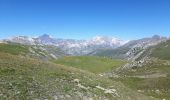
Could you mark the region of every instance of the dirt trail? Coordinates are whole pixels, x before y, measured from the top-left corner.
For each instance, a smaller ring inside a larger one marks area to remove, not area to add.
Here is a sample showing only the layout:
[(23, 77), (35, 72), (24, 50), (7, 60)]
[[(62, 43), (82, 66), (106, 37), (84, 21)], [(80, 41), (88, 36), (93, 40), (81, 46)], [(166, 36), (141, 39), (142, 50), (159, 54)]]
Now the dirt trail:
[(144, 78), (154, 78), (163, 77), (167, 77), (167, 74), (160, 73), (156, 73), (154, 74), (146, 75), (142, 75), (130, 76), (131, 77)]

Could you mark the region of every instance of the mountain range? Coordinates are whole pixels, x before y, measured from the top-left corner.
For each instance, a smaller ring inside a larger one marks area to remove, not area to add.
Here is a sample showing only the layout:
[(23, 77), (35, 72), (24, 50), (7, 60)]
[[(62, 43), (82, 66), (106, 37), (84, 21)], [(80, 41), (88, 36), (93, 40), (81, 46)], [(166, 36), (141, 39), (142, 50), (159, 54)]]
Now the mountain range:
[(136, 55), (139, 54), (144, 51), (148, 48), (156, 45), (160, 43), (169, 39), (168, 37), (163, 37), (156, 35), (154, 35), (154, 36), (146, 38), (139, 39), (137, 40), (133, 40), (128, 42), (121, 46), (114, 49), (105, 49), (93, 52), (92, 55), (108, 56), (109, 57), (113, 58), (128, 59), (135, 59), (140, 55)]
[(162, 37), (157, 35), (151, 36), (153, 37), (144, 38), (136, 40), (126, 41), (112, 37), (102, 36), (98, 36), (91, 38), (93, 39), (85, 40), (66, 39), (54, 38), (52, 37), (47, 34), (44, 34), (35, 38), (24, 36), (19, 36), (13, 37), (9, 39), (5, 39), (4, 41), (19, 43), (24, 45), (41, 46), (41, 47), (46, 46), (52, 46), (59, 49), (68, 55), (74, 55), (72, 56), (79, 55), (88, 55), (107, 56), (112, 58), (129, 59), (135, 59), (140, 55), (137, 55), (138, 53), (147, 49), (148, 47), (159, 44), (160, 42), (165, 41), (169, 39), (168, 37)]
[(44, 34), (40, 36), (35, 38), (24, 36), (19, 36), (13, 37), (9, 39), (8, 39), (4, 41), (8, 41), (22, 44), (29, 45), (52, 45), (57, 47), (61, 49), (67, 53), (67, 54), (72, 55), (85, 55), (90, 53), (96, 50), (104, 48), (112, 48), (112, 49), (120, 46), (126, 43), (127, 42), (116, 38), (104, 36), (97, 36), (89, 40), (81, 40), (67, 39), (63, 39), (53, 38), (46, 34)]

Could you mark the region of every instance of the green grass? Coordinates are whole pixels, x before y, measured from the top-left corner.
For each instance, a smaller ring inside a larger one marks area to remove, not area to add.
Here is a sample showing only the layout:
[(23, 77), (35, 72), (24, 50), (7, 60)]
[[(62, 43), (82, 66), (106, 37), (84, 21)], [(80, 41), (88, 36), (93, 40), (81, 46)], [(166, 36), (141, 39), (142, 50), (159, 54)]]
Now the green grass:
[(167, 41), (162, 43), (161, 43), (153, 48), (151, 56), (159, 58), (159, 59), (170, 60), (170, 40)]
[[(9, 43), (0, 43), (0, 52), (7, 53), (14, 55), (19, 55), (26, 56), (31, 58), (42, 59), (54, 60), (56, 58), (54, 58), (49, 54), (56, 54), (58, 58), (59, 57), (63, 56), (66, 54), (63, 51), (54, 46), (46, 46), (30, 45), (22, 45), (22, 44), (7, 42)], [(46, 50), (43, 50), (44, 48)], [(42, 47), (43, 49), (41, 49)]]
[(10, 44), (0, 43), (0, 52), (8, 53), (16, 55), (20, 54), (24, 54), (28, 52), (29, 52), (28, 48), (24, 46), (17, 44)]
[(89, 71), (95, 73), (100, 73), (114, 69), (126, 63), (125, 61), (119, 60), (113, 59), (115, 60), (108, 58), (99, 57), (91, 56), (73, 56), (71, 57), (64, 57), (59, 59), (55, 61), (56, 64), (60, 64), (70, 66), (77, 68), (78, 68)]
[[(119, 81), (123, 83), (127, 86), (135, 91), (140, 90), (144, 92), (140, 92), (146, 95), (155, 97), (156, 98), (169, 100), (170, 98), (170, 78), (169, 76), (167, 77), (151, 78), (145, 78), (147, 79), (143, 78), (128, 77), (113, 79)], [(159, 93), (156, 91), (159, 90)]]
[[(99, 76), (92, 73), (71, 67), (56, 64), (48, 62), (43, 62), (39, 60), (33, 59), (25, 58), (21, 56), (12, 55), (5, 53), (0, 53), (0, 99), (3, 100), (28, 100), (43, 99), (47, 99), (51, 100), (52, 98), (53, 100), (56, 95), (59, 99), (63, 98), (59, 96), (63, 96), (65, 100), (79, 100), (83, 96), (96, 98), (101, 97), (101, 99), (103, 98), (114, 99), (125, 100), (128, 98), (131, 100), (148, 100), (152, 99), (148, 97), (132, 91), (119, 82), (112, 81), (105, 77), (99, 77)], [(98, 86), (99, 85), (107, 89), (110, 88), (114, 88), (118, 94), (120, 96), (117, 96), (109, 94), (105, 94), (104, 91), (98, 89), (94, 86)], [(79, 79), (80, 81), (79, 83), (88, 88), (87, 90), (82, 88), (78, 87), (76, 82), (72, 81), (75, 79)]]
[[(146, 65), (145, 66), (131, 69), (125, 71), (122, 76), (126, 75), (126, 77), (114, 78), (112, 79), (119, 81), (123, 83), (130, 88), (136, 90), (134, 91), (141, 90), (143, 94), (155, 97), (161, 99), (163, 99), (170, 100), (170, 67), (169, 65), (165, 65), (166, 62), (170, 62), (169, 61), (163, 60), (156, 60), (156, 61)], [(155, 77), (145, 78), (140, 78), (136, 76), (154, 75), (159, 75)], [(164, 76), (166, 77), (158, 76), (161, 74), (165, 74), (168, 76)]]
[(101, 50), (103, 49), (97, 51), (96, 55), (95, 53), (94, 55), (103, 57), (107, 57), (119, 59), (123, 59), (125, 56), (126, 52), (130, 50), (130, 48), (128, 47), (118, 47), (120, 48), (112, 49), (105, 49)]

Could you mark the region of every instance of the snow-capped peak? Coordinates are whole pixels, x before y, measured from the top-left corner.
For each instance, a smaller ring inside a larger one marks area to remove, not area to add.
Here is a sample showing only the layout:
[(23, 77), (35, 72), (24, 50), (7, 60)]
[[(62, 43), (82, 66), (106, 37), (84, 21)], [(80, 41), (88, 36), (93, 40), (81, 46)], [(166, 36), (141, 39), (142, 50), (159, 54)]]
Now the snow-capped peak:
[(24, 36), (15, 36), (17, 37), (13, 37), (8, 40), (10, 41), (23, 44), (32, 44), (30, 45), (34, 44), (34, 39), (30, 37)]
[(91, 39), (92, 44), (93, 43), (100, 44), (108, 44), (112, 46), (113, 45), (120, 45), (124, 44), (124, 41), (117, 38), (105, 36), (95, 36), (95, 37)]

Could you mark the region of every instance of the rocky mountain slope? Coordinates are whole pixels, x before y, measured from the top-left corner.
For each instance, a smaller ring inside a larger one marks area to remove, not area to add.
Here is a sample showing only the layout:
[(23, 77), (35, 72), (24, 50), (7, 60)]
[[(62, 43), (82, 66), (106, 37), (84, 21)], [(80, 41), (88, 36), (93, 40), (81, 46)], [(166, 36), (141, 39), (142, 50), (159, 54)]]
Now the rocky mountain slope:
[(154, 37), (148, 38), (144, 38), (142, 39), (129, 41), (129, 42), (115, 49), (105, 49), (97, 51), (91, 53), (91, 55), (104, 56), (114, 58), (118, 58), (122, 59), (131, 60), (133, 61), (140, 57), (140, 55), (150, 47), (154, 46), (158, 44), (167, 40), (169, 39), (166, 37), (161, 37), (157, 35), (152, 36)]

